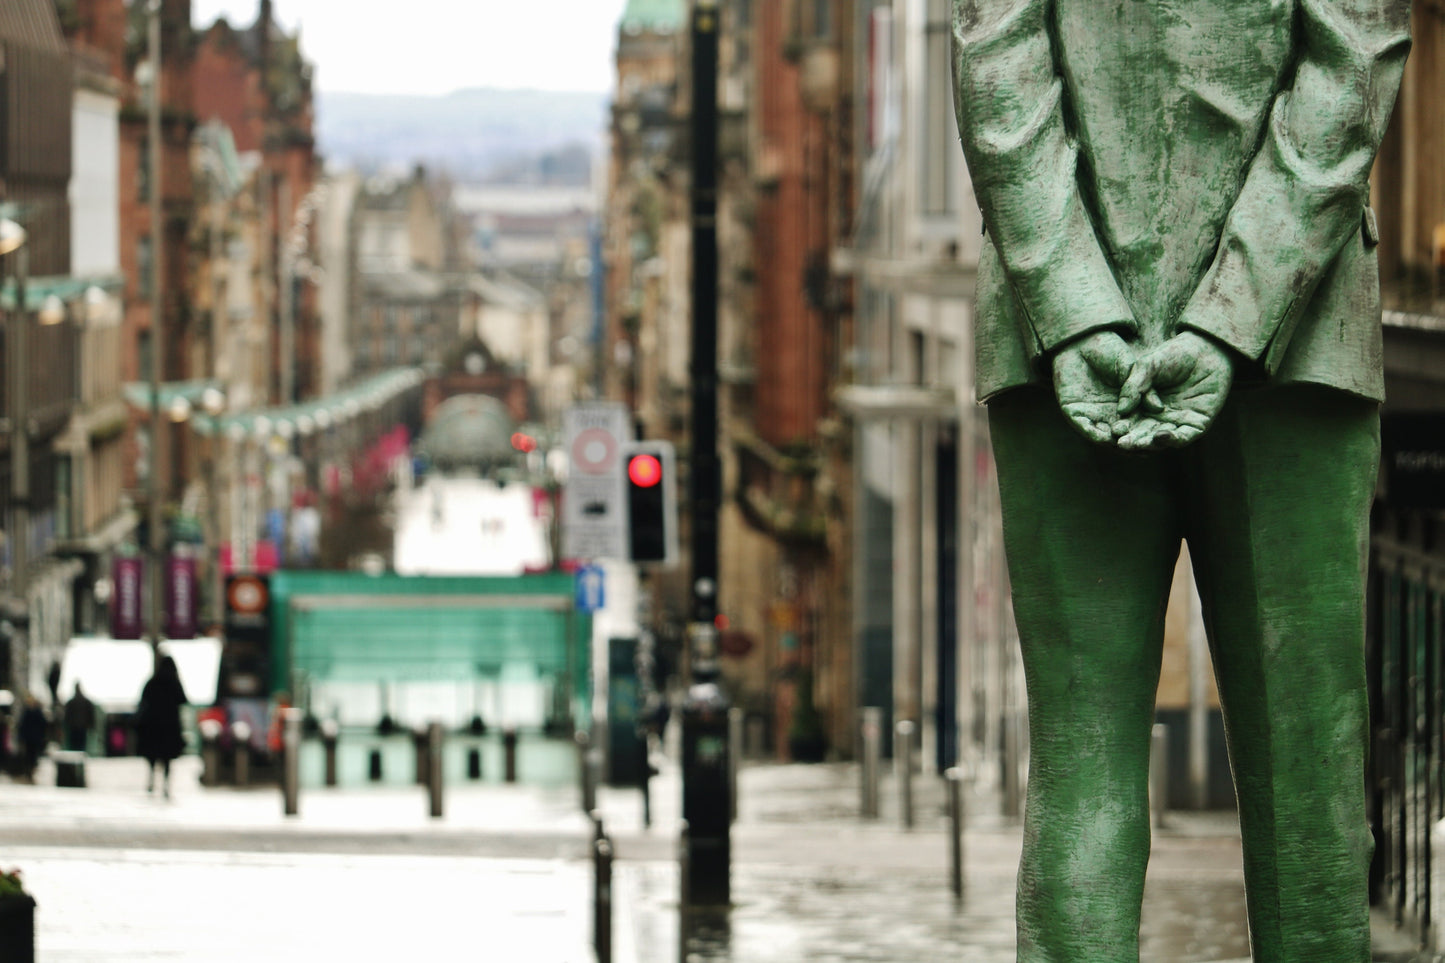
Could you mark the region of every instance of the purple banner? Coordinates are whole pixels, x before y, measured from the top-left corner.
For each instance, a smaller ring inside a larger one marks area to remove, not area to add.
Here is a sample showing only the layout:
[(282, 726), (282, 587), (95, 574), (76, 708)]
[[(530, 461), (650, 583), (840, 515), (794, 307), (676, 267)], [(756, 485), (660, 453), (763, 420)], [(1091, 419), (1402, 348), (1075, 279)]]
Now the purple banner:
[(110, 602), (110, 626), (111, 636), (116, 639), (142, 639), (144, 629), (142, 608), (143, 560), (137, 557), (116, 557), (113, 562), (112, 573), (113, 590)]
[(194, 557), (173, 556), (167, 561), (165, 587), (165, 635), (171, 639), (195, 639), (197, 632), (197, 563)]

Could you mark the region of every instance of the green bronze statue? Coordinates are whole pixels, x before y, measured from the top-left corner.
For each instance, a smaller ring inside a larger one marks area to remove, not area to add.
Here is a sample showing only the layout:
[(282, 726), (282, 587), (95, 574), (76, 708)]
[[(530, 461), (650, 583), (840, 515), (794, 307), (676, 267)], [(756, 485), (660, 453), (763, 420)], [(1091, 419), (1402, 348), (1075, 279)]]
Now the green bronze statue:
[(1189, 543), (1222, 703), (1244, 846), (1245, 877), (1253, 959), (1267, 963), (1364, 963), (1369, 957), (1367, 870), (1372, 847), (1363, 800), (1367, 705), (1363, 639), (1365, 554), (1379, 443), (1378, 406), (1383, 396), (1378, 282), (1368, 176), (1392, 109), (1409, 45), (1409, 0), (953, 0), (954, 76), (959, 132), (986, 227), (976, 303), (977, 390), (987, 407), (1001, 490), (1005, 542), (1029, 695), (1030, 773), (1018, 894), (1018, 959), (1027, 963), (1137, 963), (1139, 918), (1149, 846), (1147, 770), (1167, 598), (1181, 538)]

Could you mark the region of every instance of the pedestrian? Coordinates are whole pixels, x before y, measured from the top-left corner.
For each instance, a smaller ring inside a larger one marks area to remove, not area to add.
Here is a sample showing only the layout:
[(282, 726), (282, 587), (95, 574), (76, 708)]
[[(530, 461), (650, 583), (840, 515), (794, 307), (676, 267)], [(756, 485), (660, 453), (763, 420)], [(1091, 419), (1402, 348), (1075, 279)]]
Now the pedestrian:
[(81, 685), (77, 681), (72, 697), (64, 706), (63, 717), (65, 733), (65, 745), (68, 750), (86, 751), (88, 744), (88, 738), (95, 721), (95, 706), (83, 692)]
[(31, 694), (26, 696), (24, 708), (19, 719), (18, 728), (18, 735), (21, 751), (22, 776), (33, 780), (38, 761), (44, 750), (47, 736), (48, 720), (37, 698)]
[(163, 773), (163, 793), (168, 799), (170, 795), (170, 763), (181, 754), (184, 746), (179, 709), (188, 702), (173, 657), (165, 656), (160, 661), (153, 675), (143, 688), (136, 716), (139, 751), (148, 764), (147, 792), (154, 792), (156, 770), (159, 765)]

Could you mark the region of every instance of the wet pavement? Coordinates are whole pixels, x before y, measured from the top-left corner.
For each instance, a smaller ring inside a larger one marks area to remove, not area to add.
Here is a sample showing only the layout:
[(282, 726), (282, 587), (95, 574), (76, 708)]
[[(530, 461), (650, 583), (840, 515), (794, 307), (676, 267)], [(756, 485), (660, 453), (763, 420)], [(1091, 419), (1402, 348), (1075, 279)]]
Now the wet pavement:
[[(46, 767), (34, 786), (0, 783), (0, 866), (19, 865), (37, 901), (37, 958), (45, 963), (92, 961), (388, 960), (591, 961), (592, 867), (586, 853), (591, 830), (575, 786), (450, 782), (444, 819), (431, 820), (422, 788), (397, 785), (302, 792), (300, 815), (286, 818), (277, 789), (202, 789), (194, 759), (180, 760), (171, 799), (144, 793), (143, 765), (137, 760), (92, 759), (87, 789), (57, 789)], [(728, 913), (678, 913), (679, 785), (673, 768), (654, 781), (653, 826), (644, 828), (639, 792), (603, 788), (597, 803), (616, 848), (613, 959), (623, 963), (862, 961), (1008, 963), (1014, 960), (1013, 893), (1020, 831), (989, 792), (968, 793), (964, 898), (956, 901), (949, 890), (942, 784), (921, 776), (916, 782), (916, 825), (902, 830), (892, 788), (885, 780), (881, 819), (859, 820), (856, 766), (746, 766), (741, 775), (739, 818), (733, 830), (733, 906)], [(1247, 958), (1238, 832), (1231, 814), (1173, 814), (1155, 837), (1141, 932), (1141, 959), (1149, 963), (1204, 963)]]

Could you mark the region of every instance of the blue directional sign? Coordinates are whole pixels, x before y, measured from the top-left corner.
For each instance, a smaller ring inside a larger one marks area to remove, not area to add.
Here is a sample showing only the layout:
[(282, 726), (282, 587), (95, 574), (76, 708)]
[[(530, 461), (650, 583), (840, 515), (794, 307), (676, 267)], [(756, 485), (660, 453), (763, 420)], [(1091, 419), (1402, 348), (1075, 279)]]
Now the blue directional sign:
[(575, 574), (575, 605), (578, 610), (585, 613), (593, 613), (603, 608), (605, 604), (605, 590), (604, 571), (600, 566), (586, 565), (579, 568)]

